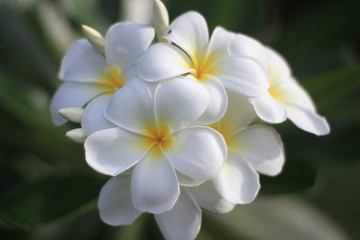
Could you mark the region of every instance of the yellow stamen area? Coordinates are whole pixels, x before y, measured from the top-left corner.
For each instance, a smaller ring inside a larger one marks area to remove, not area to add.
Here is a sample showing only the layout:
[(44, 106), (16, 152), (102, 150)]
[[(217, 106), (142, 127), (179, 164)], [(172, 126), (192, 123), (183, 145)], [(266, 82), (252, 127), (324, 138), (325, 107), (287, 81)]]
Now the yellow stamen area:
[(103, 74), (101, 75), (100, 80), (100, 86), (99, 84), (100, 91), (113, 93), (117, 90), (121, 88), (125, 85), (125, 81), (122, 75), (122, 72), (120, 68), (116, 66), (109, 66)]
[(156, 127), (154, 126), (145, 127), (143, 132), (147, 135), (140, 143), (143, 148), (146, 149), (151, 148), (150, 152), (151, 156), (156, 158), (161, 156), (163, 153), (163, 151), (167, 149), (167, 150), (171, 149), (174, 145), (175, 141), (174, 136), (171, 135), (171, 129), (168, 125), (164, 124)]
[(197, 80), (202, 81), (206, 79), (208, 79), (209, 75), (216, 75), (217, 69), (214, 63), (216, 59), (214, 56), (210, 55), (204, 58), (198, 57), (194, 58), (196, 59), (191, 59), (193, 60), (193, 64), (192, 69), (193, 67), (193, 72), (191, 73)]
[(233, 138), (233, 134), (231, 134), (227, 133), (226, 129), (226, 125), (222, 124), (219, 123), (221, 122), (217, 122), (210, 125), (209, 126), (218, 132), (223, 136), (227, 146), (227, 148), (231, 148), (236, 146), (235, 139)]

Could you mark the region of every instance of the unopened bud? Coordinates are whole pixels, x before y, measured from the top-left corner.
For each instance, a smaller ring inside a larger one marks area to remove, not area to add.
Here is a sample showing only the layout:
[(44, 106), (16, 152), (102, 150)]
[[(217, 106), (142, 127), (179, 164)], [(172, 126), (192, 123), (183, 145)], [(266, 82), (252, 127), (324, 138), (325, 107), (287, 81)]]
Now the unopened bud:
[(73, 107), (69, 108), (65, 108), (61, 109), (58, 111), (61, 116), (70, 121), (76, 123), (81, 123), (81, 117), (83, 112), (83, 108), (80, 108)]
[(84, 25), (82, 25), (82, 28), (85, 36), (91, 44), (97, 51), (103, 55), (105, 54), (105, 41), (101, 34), (99, 32), (92, 28), (88, 26)]
[(66, 133), (66, 137), (67, 137), (73, 141), (77, 143), (84, 143), (87, 137), (82, 128), (78, 128), (76, 129), (71, 130), (67, 132)]
[(167, 10), (164, 4), (159, 0), (155, 0), (153, 6), (153, 25), (155, 29), (156, 35), (159, 42), (167, 42), (169, 41), (163, 38), (169, 26), (169, 18)]

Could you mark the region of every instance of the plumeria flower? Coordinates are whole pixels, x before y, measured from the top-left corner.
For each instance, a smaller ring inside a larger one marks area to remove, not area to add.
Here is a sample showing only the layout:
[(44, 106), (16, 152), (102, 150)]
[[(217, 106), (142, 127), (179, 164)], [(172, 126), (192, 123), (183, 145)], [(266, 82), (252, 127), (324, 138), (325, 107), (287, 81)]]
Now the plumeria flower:
[(233, 92), (228, 92), (229, 104), (227, 111), (221, 120), (211, 125), (215, 129), (224, 136), (228, 150), (228, 154), (223, 167), (218, 175), (213, 181), (216, 188), (222, 197), (227, 201), (234, 204), (243, 204), (251, 202), (256, 196), (260, 188), (259, 179), (259, 173), (273, 176), (278, 174), (282, 169), (284, 162), (284, 152), (282, 142), (279, 135), (272, 128), (262, 125), (258, 125), (248, 126), (256, 117), (254, 110), (245, 97)]
[(303, 130), (318, 135), (324, 135), (329, 133), (330, 129), (326, 119), (318, 114), (315, 106), (310, 96), (299, 84), (292, 75), (290, 68), (285, 59), (279, 53), (268, 47), (263, 46), (258, 41), (246, 36), (238, 34), (234, 41), (229, 46), (229, 53), (239, 56), (246, 56), (256, 59), (262, 66), (268, 77), (269, 85), (265, 94), (259, 97), (253, 97), (249, 99), (259, 117), (263, 120), (270, 123), (279, 123), (284, 121), (288, 118), (298, 127)]
[(126, 22), (122, 22), (112, 26), (107, 33), (105, 39), (105, 44), (104, 55), (97, 51), (89, 41), (85, 39), (81, 39), (75, 42), (69, 49), (62, 60), (59, 78), (64, 81), (56, 93), (51, 104), (51, 110), (53, 121), (58, 125), (64, 124), (67, 121), (58, 113), (59, 109), (85, 107), (84, 111), (81, 118), (82, 127), (85, 134), (89, 135), (97, 130), (115, 126), (111, 122), (105, 119), (102, 113), (106, 107), (112, 95), (131, 80), (137, 78), (135, 68), (136, 61), (141, 56), (151, 43), (154, 37), (154, 30), (149, 26), (141, 24)]
[(210, 124), (220, 119), (223, 115), (227, 106), (227, 97), (225, 87), (251, 97), (259, 97), (266, 91), (267, 83), (267, 79), (265, 74), (258, 62), (250, 58), (234, 56), (230, 56), (227, 51), (227, 46), (234, 38), (235, 34), (229, 32), (220, 27), (215, 29), (210, 40), (209, 39), (208, 28), (205, 20), (199, 13), (193, 12), (189, 12), (180, 16), (173, 21), (163, 38), (172, 43), (159, 43), (152, 45), (140, 59), (138, 69), (139, 77), (149, 82), (156, 82), (179, 76), (184, 76), (184, 81), (194, 81), (200, 86), (207, 90), (210, 100), (206, 110), (199, 120), (201, 122), (205, 124)]
[[(179, 197), (172, 209), (159, 214), (155, 214), (155, 219), (161, 231), (166, 239), (171, 240), (190, 240), (195, 238), (199, 231), (201, 226), (202, 211), (200, 207), (205, 207), (206, 209), (216, 213), (225, 213), (231, 211), (235, 205), (230, 204), (223, 200), (219, 194), (206, 182), (199, 187), (181, 187)], [(132, 180), (130, 175), (121, 175), (113, 177), (105, 184), (101, 190), (98, 203), (99, 210), (101, 219), (107, 224), (115, 226), (128, 225), (132, 223), (142, 212), (135, 208), (133, 203), (130, 185)]]
[[(194, 185), (214, 177), (218, 174), (226, 157), (227, 151), (224, 139), (219, 133), (209, 127), (195, 126), (190, 126), (204, 111), (208, 100), (206, 90), (190, 81), (184, 81), (182, 77), (161, 82), (158, 86), (141, 81), (133, 81), (117, 91), (112, 98), (105, 113), (106, 117), (118, 127), (98, 131), (90, 135), (85, 142), (86, 158), (87, 163), (96, 170), (104, 174), (115, 176), (129, 170), (131, 171), (131, 196), (135, 208), (142, 212), (147, 212), (158, 214), (171, 209), (177, 200), (180, 192), (179, 185), (183, 181), (187, 184)], [(191, 179), (197, 180), (192, 183)]]

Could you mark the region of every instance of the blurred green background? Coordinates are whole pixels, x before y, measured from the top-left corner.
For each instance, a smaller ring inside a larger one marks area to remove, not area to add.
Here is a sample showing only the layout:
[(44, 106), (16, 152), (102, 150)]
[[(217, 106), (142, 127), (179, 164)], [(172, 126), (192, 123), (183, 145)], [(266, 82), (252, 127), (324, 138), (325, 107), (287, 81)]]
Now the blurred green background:
[[(275, 0), (166, 0), (171, 19), (188, 10), (197, 10), (206, 17), (211, 31), (216, 25), (252, 36), (273, 47), (286, 57), (295, 75), (312, 96), (321, 114), (327, 117), (332, 129), (330, 136), (319, 137), (303, 132), (288, 122), (275, 126), (282, 136), (286, 151), (286, 163), (283, 172), (275, 178), (261, 177), (262, 189), (257, 199), (251, 204), (238, 207), (228, 215), (217, 215), (204, 211), (202, 228), (198, 240), (223, 239), (360, 239), (360, 161), (359, 157), (360, 115), (360, 60), (360, 0), (307, 0), (297, 1)], [(96, 206), (97, 196), (107, 177), (96, 173), (85, 164), (83, 146), (73, 143), (65, 137), (65, 132), (76, 126), (71, 124), (60, 127), (54, 126), (50, 120), (49, 103), (60, 82), (56, 77), (61, 59), (71, 42), (82, 36), (81, 25), (85, 24), (95, 28), (104, 34), (110, 25), (127, 17), (123, 1), (97, 0), (0, 0), (0, 213), (0, 239), (30, 239), (51, 240), (76, 239), (80, 240), (151, 239), (163, 239), (151, 215), (144, 214), (132, 226), (115, 228), (103, 224), (99, 218)]]

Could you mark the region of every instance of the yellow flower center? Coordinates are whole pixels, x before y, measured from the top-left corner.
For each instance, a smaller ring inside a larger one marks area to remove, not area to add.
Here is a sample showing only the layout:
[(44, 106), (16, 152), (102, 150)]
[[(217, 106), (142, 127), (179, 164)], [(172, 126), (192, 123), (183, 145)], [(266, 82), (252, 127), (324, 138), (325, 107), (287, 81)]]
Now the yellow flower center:
[(116, 66), (109, 66), (103, 74), (101, 75), (100, 80), (100, 85), (99, 87), (101, 91), (106, 92), (114, 93), (117, 90), (121, 88), (125, 85), (125, 81), (122, 75), (122, 72), (120, 68)]
[(151, 145), (151, 149), (150, 154), (154, 157), (158, 157), (162, 155), (163, 150), (172, 148), (174, 145), (175, 140), (173, 136), (171, 134), (171, 127), (166, 124), (162, 124), (164, 125), (154, 126), (150, 126), (145, 128), (144, 131), (147, 137), (144, 138), (141, 144), (146, 149), (148, 149)]
[(229, 133), (227, 133), (226, 127), (219, 123), (221, 122), (217, 122), (210, 125), (209, 126), (218, 132), (223, 136), (226, 143), (228, 149), (236, 146), (236, 144), (233, 137), (233, 134)]
[(215, 59), (215, 57), (209, 55), (204, 58), (198, 57), (194, 57), (196, 58), (192, 59), (193, 64), (192, 68), (193, 70), (191, 74), (197, 79), (197, 80), (202, 81), (208, 78), (210, 74), (211, 75), (216, 75), (217, 70), (215, 64), (214, 65)]

